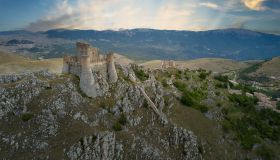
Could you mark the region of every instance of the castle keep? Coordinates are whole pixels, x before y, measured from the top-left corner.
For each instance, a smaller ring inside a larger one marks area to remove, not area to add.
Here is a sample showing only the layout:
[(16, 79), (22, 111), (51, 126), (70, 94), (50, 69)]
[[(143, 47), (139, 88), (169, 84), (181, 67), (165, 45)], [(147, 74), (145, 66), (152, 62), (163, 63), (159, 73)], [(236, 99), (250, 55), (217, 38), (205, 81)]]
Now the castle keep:
[(102, 76), (107, 77), (107, 81), (110, 83), (114, 83), (118, 81), (118, 76), (116, 71), (114, 59), (114, 54), (112, 53), (105, 55), (101, 55), (99, 50), (96, 48), (92, 47), (88, 44), (87, 43), (77, 42), (76, 45), (77, 51), (77, 55), (75, 56), (67, 56), (69, 55), (64, 56), (63, 61), (63, 73), (70, 73), (76, 75), (80, 77), (80, 87), (83, 92), (88, 96), (93, 98), (99, 96), (98, 89), (99, 91), (99, 85), (97, 81), (94, 76), (94, 72), (99, 72)]

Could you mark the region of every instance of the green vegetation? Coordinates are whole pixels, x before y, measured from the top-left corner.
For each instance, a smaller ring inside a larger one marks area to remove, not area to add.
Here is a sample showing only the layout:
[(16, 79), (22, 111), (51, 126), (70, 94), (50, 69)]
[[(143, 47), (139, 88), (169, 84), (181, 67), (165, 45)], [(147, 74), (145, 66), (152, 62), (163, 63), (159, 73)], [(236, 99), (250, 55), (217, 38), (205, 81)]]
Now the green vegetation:
[(204, 97), (205, 95), (200, 89), (196, 89), (192, 91), (187, 90), (187, 87), (185, 83), (181, 81), (175, 81), (174, 84), (175, 87), (179, 90), (183, 92), (183, 93), (180, 100), (182, 104), (186, 105), (184, 106), (189, 106), (201, 111), (203, 113), (207, 112), (208, 110), (209, 109), (205, 106), (199, 103)]
[(268, 61), (263, 61), (265, 62), (260, 62), (253, 65), (240, 71), (239, 76), (240, 79), (247, 81), (256, 81), (261, 83), (265, 83), (270, 82), (270, 78), (269, 78), (266, 76), (261, 75), (255, 76), (251, 76), (248, 74), (255, 72), (259, 69), (262, 68), (263, 64), (266, 64), (264, 63)]
[(184, 82), (178, 80), (173, 83), (175, 87), (179, 90), (183, 92), (184, 91), (185, 91), (187, 86), (186, 85)]
[(165, 86), (165, 88), (169, 86), (167, 83), (167, 80), (165, 79), (164, 78), (161, 82), (163, 86), (164, 88)]
[(146, 72), (142, 69), (136, 68), (134, 68), (135, 75), (138, 76), (136, 77), (142, 81), (144, 81), (148, 79), (149, 77), (149, 75), (145, 73)]
[(127, 119), (125, 114), (123, 113), (122, 112), (118, 120), (113, 126), (113, 130), (116, 131), (121, 131), (122, 130), (122, 126), (127, 124)]
[(127, 121), (127, 119), (124, 113), (123, 112), (120, 116), (120, 117), (118, 121), (121, 125), (126, 125)]
[(27, 121), (28, 121), (34, 117), (34, 114), (32, 113), (24, 113), (24, 115), (23, 113), (21, 117), (22, 121), (26, 122)]
[(126, 76), (124, 74), (122, 70), (118, 69), (118, 76), (128, 82), (131, 82), (129, 78)]
[(252, 93), (257, 91), (261, 92), (260, 91), (256, 89), (257, 88), (251, 86), (251, 85), (244, 84), (240, 84), (236, 86), (230, 86), (235, 89), (242, 90), (243, 93), (247, 93), (245, 92)]
[(211, 71), (207, 72), (206, 70), (199, 70), (200, 73), (198, 77), (202, 80), (205, 80), (207, 77), (208, 76), (211, 74)]
[(113, 126), (114, 131), (121, 131), (122, 129), (122, 127), (120, 123), (118, 122), (116, 122)]
[(275, 158), (275, 153), (272, 151), (274, 150), (272, 150), (268, 147), (266, 145), (262, 145), (261, 147), (257, 149), (257, 154), (261, 156), (263, 158), (267, 160), (270, 160)]
[(221, 75), (217, 75), (213, 77), (215, 78), (213, 79), (215, 79), (221, 82), (228, 82), (229, 79), (228, 76)]
[(227, 88), (227, 85), (228, 84), (219, 82), (215, 84), (215, 87), (218, 88), (222, 88), (223, 89)]
[[(234, 103), (234, 108), (230, 107), (226, 108), (223, 108), (223, 112), (225, 115), (225, 119), (222, 123), (223, 127), (226, 132), (230, 130), (234, 132), (237, 138), (245, 149), (252, 149), (254, 144), (260, 144), (265, 143), (265, 140), (268, 139), (272, 141), (279, 141), (280, 137), (280, 115), (277, 113), (269, 109), (264, 109), (258, 110), (254, 107), (257, 102), (257, 99), (253, 97), (248, 97), (244, 95), (230, 95), (229, 100)], [(270, 156), (270, 152), (268, 153), (262, 153), (267, 156)]]

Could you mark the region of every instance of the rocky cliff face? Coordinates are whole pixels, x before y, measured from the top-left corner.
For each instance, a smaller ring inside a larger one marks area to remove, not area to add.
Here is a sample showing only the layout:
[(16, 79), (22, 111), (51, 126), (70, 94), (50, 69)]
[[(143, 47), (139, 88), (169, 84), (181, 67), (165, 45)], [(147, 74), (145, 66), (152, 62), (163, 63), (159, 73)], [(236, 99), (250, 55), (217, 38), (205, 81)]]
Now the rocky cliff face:
[(97, 89), (104, 96), (96, 98), (89, 98), (80, 91), (78, 78), (71, 75), (57, 75), (51, 74), (46, 71), (16, 75), (0, 76), (0, 154), (2, 158), (7, 159), (97, 159), (103, 160), (118, 159), (202, 159), (201, 155), (198, 149), (198, 142), (197, 138), (191, 131), (178, 127), (171, 122), (167, 123), (162, 123), (160, 118), (148, 105), (139, 88), (140, 86), (146, 90), (147, 94), (156, 105), (160, 111), (167, 109), (163, 98), (164, 94), (161, 84), (154, 80), (143, 83), (136, 84), (128, 80), (127, 76), (134, 74), (131, 68), (124, 68), (118, 67), (118, 71), (123, 73), (124, 77), (120, 77), (117, 83), (110, 85), (106, 82), (106, 77), (102, 77), (97, 73), (92, 74), (98, 84)]

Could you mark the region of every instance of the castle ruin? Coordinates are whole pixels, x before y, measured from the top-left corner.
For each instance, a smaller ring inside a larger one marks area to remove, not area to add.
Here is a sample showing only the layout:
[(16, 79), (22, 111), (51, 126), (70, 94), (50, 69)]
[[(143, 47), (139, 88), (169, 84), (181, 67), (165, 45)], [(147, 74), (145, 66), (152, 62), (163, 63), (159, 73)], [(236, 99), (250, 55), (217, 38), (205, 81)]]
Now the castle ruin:
[(163, 60), (161, 66), (162, 64), (162, 69), (172, 68), (176, 68), (176, 66), (175, 61), (171, 60)]
[(88, 44), (87, 43), (77, 42), (76, 45), (77, 51), (77, 55), (75, 56), (67, 56), (69, 55), (64, 56), (63, 61), (63, 73), (70, 73), (76, 75), (80, 78), (80, 87), (83, 92), (88, 96), (93, 98), (99, 96), (98, 91), (98, 89), (99, 85), (98, 85), (94, 76), (93, 72), (99, 72), (102, 76), (107, 77), (107, 81), (110, 83), (114, 83), (118, 81), (118, 76), (116, 71), (114, 59), (114, 54), (112, 53), (105, 55), (100, 54), (100, 51), (96, 48), (92, 47)]

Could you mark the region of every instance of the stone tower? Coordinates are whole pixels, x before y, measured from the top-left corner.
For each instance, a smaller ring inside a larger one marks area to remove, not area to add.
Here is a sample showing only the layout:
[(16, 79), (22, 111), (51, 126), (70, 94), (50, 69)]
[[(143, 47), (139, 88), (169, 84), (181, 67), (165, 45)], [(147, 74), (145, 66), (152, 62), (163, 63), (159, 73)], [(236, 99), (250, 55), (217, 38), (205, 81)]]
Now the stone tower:
[(97, 95), (97, 91), (95, 81), (93, 75), (92, 70), (90, 66), (90, 49), (88, 44), (81, 43), (77, 43), (78, 57), (80, 61), (81, 66), (80, 83), (80, 87), (81, 89), (87, 96), (92, 97), (96, 97)]
[(107, 62), (107, 71), (108, 79), (109, 83), (113, 83), (117, 82), (118, 78), (115, 66), (114, 59), (114, 55), (115, 54), (111, 53), (107, 55), (106, 64)]
[(63, 64), (62, 73), (68, 74), (69, 72), (69, 67), (70, 67), (68, 63), (67, 64), (68, 60), (68, 56), (64, 56), (63, 59)]

